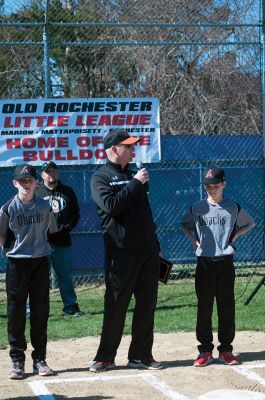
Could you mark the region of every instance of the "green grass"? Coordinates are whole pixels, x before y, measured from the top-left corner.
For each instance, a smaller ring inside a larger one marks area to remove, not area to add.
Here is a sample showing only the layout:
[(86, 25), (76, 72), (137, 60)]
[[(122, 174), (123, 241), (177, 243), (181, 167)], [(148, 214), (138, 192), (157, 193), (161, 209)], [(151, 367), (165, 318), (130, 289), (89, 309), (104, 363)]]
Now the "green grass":
[[(57, 290), (51, 293), (51, 306), (49, 322), (48, 336), (49, 340), (55, 340), (80, 337), (92, 335), (99, 335), (101, 331), (103, 312), (103, 307), (104, 287), (86, 287), (78, 290), (78, 296), (80, 307), (86, 314), (80, 318), (64, 317), (62, 313), (62, 303), (59, 294)], [(155, 324), (155, 332), (162, 332), (164, 333), (182, 331), (195, 331), (197, 305), (193, 280), (172, 282), (167, 285), (159, 284), (159, 295), (156, 313)], [(237, 330), (265, 330), (264, 308), (265, 298), (265, 288), (263, 285), (248, 306), (242, 305), (262, 277), (251, 280), (244, 294), (242, 294), (245, 289), (248, 282), (248, 278), (237, 278), (236, 283), (236, 299), (241, 295), (243, 296), (236, 302), (236, 326)], [(6, 299), (3, 291), (1, 291), (0, 302), (0, 347), (7, 346), (6, 321)], [(133, 299), (128, 310), (124, 331), (124, 334), (129, 334), (130, 330), (134, 303)], [(217, 321), (216, 312), (214, 309), (213, 320), (213, 329), (216, 330), (217, 326)], [(27, 328), (26, 335), (29, 342), (28, 324), (27, 322)]]

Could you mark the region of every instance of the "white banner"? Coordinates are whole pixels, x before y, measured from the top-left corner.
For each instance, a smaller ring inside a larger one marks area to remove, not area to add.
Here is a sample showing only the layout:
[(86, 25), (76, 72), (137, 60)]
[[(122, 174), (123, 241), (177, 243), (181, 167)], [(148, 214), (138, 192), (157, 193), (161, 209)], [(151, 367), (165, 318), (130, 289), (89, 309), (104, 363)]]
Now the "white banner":
[(110, 128), (126, 128), (130, 135), (141, 139), (136, 146), (136, 159), (146, 163), (158, 162), (161, 160), (159, 98), (86, 98), (84, 99), (34, 99), (0, 100), (0, 167), (12, 166), (25, 163), (40, 165), (44, 162), (51, 160), (60, 165), (66, 165), (99, 164), (105, 162), (106, 156), (103, 146), (103, 140)]

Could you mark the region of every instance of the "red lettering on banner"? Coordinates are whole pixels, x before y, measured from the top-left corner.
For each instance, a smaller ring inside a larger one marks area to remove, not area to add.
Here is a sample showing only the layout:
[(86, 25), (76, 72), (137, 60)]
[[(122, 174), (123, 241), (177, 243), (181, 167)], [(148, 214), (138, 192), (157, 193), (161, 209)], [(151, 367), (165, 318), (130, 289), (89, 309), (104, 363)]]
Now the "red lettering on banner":
[(37, 120), (37, 127), (43, 127), (44, 120), (48, 117), (42, 116), (37, 116), (35, 117)]
[(60, 137), (58, 138), (57, 139), (57, 147), (68, 147), (69, 145), (69, 138), (67, 137)]
[(88, 147), (90, 143), (90, 138), (89, 138), (85, 136), (77, 138), (76, 142), (78, 146), (83, 147)]
[(90, 150), (80, 150), (80, 160), (87, 160), (92, 158), (93, 156), (93, 152)]
[[(93, 115), (89, 116), (86, 116), (86, 119), (85, 116), (77, 116), (76, 121), (76, 126), (96, 126), (97, 124), (97, 115)], [(84, 121), (83, 122), (83, 117), (86, 120)]]
[(104, 149), (97, 149), (95, 152), (95, 157), (98, 159), (102, 160), (107, 158), (107, 157), (106, 153)]
[(103, 143), (103, 137), (100, 137), (94, 136), (91, 138), (84, 136), (82, 136), (77, 138), (76, 142), (79, 147), (87, 147), (90, 145), (94, 146), (92, 147), (97, 147), (98, 145)]
[(7, 147), (8, 149), (24, 147), (27, 148), (31, 148), (35, 147), (42, 148), (46, 148), (51, 147), (49, 148), (62, 147), (68, 147), (69, 145), (69, 137), (65, 136), (66, 137), (55, 137), (49, 138), (47, 139), (42, 137), (37, 139), (30, 137), (23, 138), (22, 140), (18, 138), (19, 139), (7, 139), (6, 144), (7, 142)]
[(68, 126), (69, 118), (69, 116), (59, 116), (58, 119), (57, 126)]
[(83, 116), (77, 116), (76, 121), (76, 126), (85, 126), (85, 123), (83, 121)]
[(47, 138), (49, 139), (43, 138), (39, 138), (38, 141), (38, 147), (41, 148), (45, 147), (46, 148), (51, 147), (51, 148), (55, 147), (56, 144), (55, 139), (54, 137), (50, 138)]
[(14, 126), (12, 125), (11, 124), (11, 117), (7, 117), (6, 119), (5, 117), (4, 124), (4, 128), (11, 128)]
[[(53, 116), (26, 116), (24, 117), (6, 117), (4, 121), (4, 128), (29, 128), (34, 120), (36, 120), (36, 126), (39, 128), (45, 127), (68, 126), (70, 116), (59, 116), (58, 118)], [(47, 122), (45, 126), (45, 124), (46, 120)]]
[(36, 146), (36, 139), (32, 138), (24, 138), (21, 143), (22, 145), (22, 147), (29, 148), (37, 147)]
[[(54, 156), (55, 160), (67, 160), (66, 156), (65, 155), (61, 155), (61, 152), (59, 150), (55, 150), (54, 152)], [(40, 153), (40, 160), (41, 158), (41, 151)]]
[(34, 119), (34, 117), (25, 117), (23, 118), (24, 120), (24, 127), (30, 127), (32, 119)]
[(97, 116), (87, 116), (86, 122), (86, 126), (92, 126), (97, 125)]
[(54, 123), (54, 117), (52, 116), (48, 116), (47, 123), (47, 127), (56, 127), (57, 125), (58, 124)]
[(150, 125), (150, 123), (151, 115), (147, 115), (149, 114), (145, 115), (142, 115), (140, 116), (139, 125)]
[(21, 117), (16, 117), (13, 124), (11, 124), (12, 118), (10, 117), (6, 117), (4, 121), (4, 128), (15, 128), (20, 127), (21, 123)]
[(61, 152), (61, 150), (49, 150), (43, 151), (45, 150), (37, 151), (33, 150), (29, 151), (23, 151), (23, 158), (24, 162), (37, 161), (39, 160), (43, 162), (45, 161), (49, 161), (53, 160), (58, 161), (62, 161), (85, 160), (93, 159), (93, 155), (96, 159), (101, 160), (106, 159), (106, 154), (104, 149), (96, 149), (94, 153), (89, 149), (81, 149), (75, 153), (73, 150), (68, 150), (64, 153)]
[(121, 125), (125, 125), (125, 115), (115, 115), (114, 117), (113, 115), (112, 125), (116, 125), (120, 126)]
[(21, 146), (20, 139), (7, 139), (6, 142), (7, 149), (12, 149), (13, 147), (18, 148), (22, 147)]
[(110, 126), (111, 124), (111, 116), (109, 115), (103, 115), (100, 119), (98, 125), (100, 126), (105, 125)]
[[(36, 151), (26, 151), (28, 152), (23, 152), (23, 159), (25, 162), (36, 161), (38, 160), (37, 153)], [(53, 159), (51, 158), (50, 158), (49, 161)]]
[(149, 134), (148, 136), (140, 136), (140, 140), (141, 139), (139, 143), (139, 144), (143, 146), (147, 146), (151, 144), (150, 138)]
[(44, 151), (40, 151), (39, 154), (39, 159), (43, 161), (49, 161), (53, 160), (53, 151), (51, 150), (49, 150), (46, 152), (47, 156), (45, 156), (45, 152)]
[(137, 125), (139, 120), (139, 116), (137, 115), (128, 115), (126, 119), (126, 125)]
[(104, 126), (102, 125), (108, 126), (117, 125), (115, 126), (129, 125), (133, 126), (134, 125), (150, 125), (151, 121), (151, 114), (145, 114), (141, 115), (135, 114), (124, 115), (104, 115), (100, 116), (98, 115), (84, 116), (80, 115), (76, 117), (76, 126)]
[[(69, 148), (69, 137), (65, 136), (66, 137), (53, 137), (47, 138), (41, 137), (36, 139), (31, 137), (26, 137), (22, 139), (6, 139), (6, 145), (7, 149), (20, 149), (21, 147), (27, 149), (31, 149), (35, 147), (39, 149), (44, 149), (50, 148), (51, 153), (47, 152), (48, 156), (44, 155), (44, 151), (39, 152), (40, 156), (40, 160), (45, 161), (51, 161), (54, 157), (58, 160), (71, 160), (78, 159), (78, 157), (74, 155), (72, 150), (68, 150), (69, 154), (66, 156), (61, 156), (60, 150), (54, 150), (57, 148)], [(96, 147), (103, 142), (103, 137), (92, 136), (92, 138), (85, 136), (81, 136), (76, 139), (77, 146), (82, 147), (87, 147), (91, 146)], [(145, 136), (139, 136), (141, 140), (140, 139), (139, 146), (147, 146), (151, 144), (150, 134)], [(105, 159), (106, 157), (104, 149), (95, 149), (94, 156), (98, 159)], [(37, 159), (29, 157), (35, 157), (34, 153), (38, 154), (38, 151), (34, 152), (28, 152), (26, 161), (34, 161)], [(93, 151), (91, 156), (87, 153), (82, 153), (83, 159), (89, 159), (93, 157)]]
[[(144, 114), (140, 115), (136, 114), (122, 115), (87, 115), (85, 116), (79, 114), (76, 118), (76, 127), (85, 126), (119, 126), (126, 125), (130, 126), (141, 125), (150, 125), (151, 121), (151, 114)], [(61, 116), (57, 117), (53, 116), (27, 116), (23, 117), (6, 117), (4, 120), (4, 128), (29, 128), (33, 123), (35, 119), (37, 128), (50, 127), (63, 127), (68, 126), (70, 116)]]
[(20, 127), (21, 119), (22, 118), (18, 117), (15, 119), (15, 122), (14, 127), (17, 128), (15, 127)]
[(71, 150), (67, 150), (67, 160), (78, 160), (78, 156), (73, 155), (73, 151)]

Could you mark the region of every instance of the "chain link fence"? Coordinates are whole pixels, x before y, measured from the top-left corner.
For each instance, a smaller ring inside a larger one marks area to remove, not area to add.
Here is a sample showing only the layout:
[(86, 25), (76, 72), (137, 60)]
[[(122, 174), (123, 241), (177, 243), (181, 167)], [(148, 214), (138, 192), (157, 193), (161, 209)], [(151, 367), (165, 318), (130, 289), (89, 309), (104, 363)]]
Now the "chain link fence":
[(134, 96), (159, 97), (161, 104), (161, 126), (163, 134), (256, 134), (261, 131), (260, 105), (261, 85), (261, 4), (260, 0), (211, 0), (151, 1), (147, 2), (137, 1), (39, 1), (23, 1), (14, 3), (9, 0), (2, 0), (0, 43), (1, 48), (0, 67), (1, 98), (76, 97), (127, 97)]
[[(0, 8), (0, 98), (7, 99), (24, 98), (67, 97), (159, 97), (162, 139), (162, 160), (160, 164), (149, 165), (151, 180), (150, 200), (164, 255), (175, 263), (171, 280), (193, 276), (195, 259), (189, 244), (178, 228), (179, 218), (190, 205), (204, 196), (200, 183), (201, 171), (212, 163), (226, 167), (229, 184), (225, 195), (237, 201), (252, 214), (258, 226), (253, 232), (238, 241), (237, 274), (251, 275), (253, 271), (262, 273), (264, 265), (264, 175), (262, 121), (262, 101), (264, 94), (264, 57), (261, 0), (225, 0), (135, 1), (43, 0), (19, 1), (1, 0)], [(103, 244), (95, 208), (90, 198), (89, 181), (95, 166), (86, 167), (62, 167), (60, 171), (62, 181), (75, 188), (81, 207), (81, 221), (73, 233), (74, 275), (77, 286), (103, 279)], [(14, 194), (11, 184), (11, 170), (3, 168), (0, 172), (1, 187), (0, 201), (1, 205)], [(56, 287), (56, 277), (52, 276), (52, 285)], [(1, 259), (0, 266), (3, 271), (5, 260)]]

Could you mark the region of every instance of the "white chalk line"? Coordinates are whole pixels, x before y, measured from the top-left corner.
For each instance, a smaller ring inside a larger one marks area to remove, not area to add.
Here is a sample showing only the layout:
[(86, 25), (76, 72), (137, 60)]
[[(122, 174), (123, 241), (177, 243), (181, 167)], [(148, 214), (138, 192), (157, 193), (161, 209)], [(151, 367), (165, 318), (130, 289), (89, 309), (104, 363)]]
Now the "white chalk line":
[[(189, 400), (189, 398), (172, 389), (166, 382), (149, 372), (149, 373), (134, 374), (110, 376), (101, 376), (72, 378), (59, 378), (39, 380), (28, 382), (28, 384), (35, 395), (39, 397), (42, 400), (56, 400), (53, 395), (48, 389), (46, 385), (49, 384), (77, 382), (107, 381), (120, 380), (134, 378), (141, 378), (152, 387), (156, 390), (160, 391), (168, 400)], [(252, 365), (241, 365), (232, 367), (236, 372), (247, 377), (248, 379), (259, 383), (265, 387), (265, 379), (256, 373), (252, 371), (254, 369), (265, 368), (265, 364), (256, 364)], [(210, 399), (212, 394), (219, 392), (221, 394), (222, 390), (211, 392), (200, 395), (198, 399)], [(225, 388), (222, 394), (229, 393)], [(244, 391), (240, 391), (242, 396)], [(234, 392), (235, 398), (238, 398)], [(263, 399), (265, 400), (265, 394)]]
[(107, 376), (86, 377), (74, 378), (56, 379), (39, 380), (28, 382), (28, 384), (35, 395), (44, 400), (55, 400), (55, 398), (51, 392), (47, 389), (46, 385), (48, 384), (78, 382), (104, 381), (118, 380), (132, 378), (134, 379), (140, 377), (152, 387), (155, 389), (160, 391), (167, 399), (172, 400), (188, 400), (187, 397), (175, 391), (165, 382), (159, 379), (150, 373), (144, 373), (142, 374)]
[(256, 381), (265, 387), (265, 379), (256, 373), (252, 371), (254, 369), (265, 368), (265, 364), (255, 364), (253, 365), (245, 365), (235, 366), (233, 369), (242, 375), (246, 376), (249, 380)]

